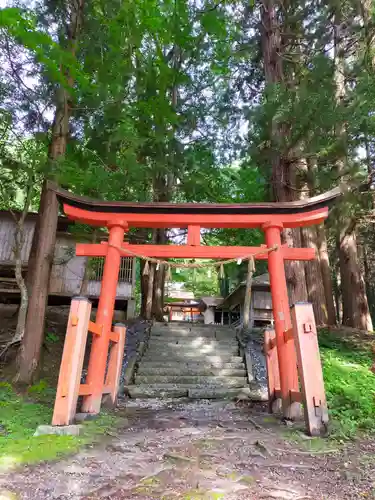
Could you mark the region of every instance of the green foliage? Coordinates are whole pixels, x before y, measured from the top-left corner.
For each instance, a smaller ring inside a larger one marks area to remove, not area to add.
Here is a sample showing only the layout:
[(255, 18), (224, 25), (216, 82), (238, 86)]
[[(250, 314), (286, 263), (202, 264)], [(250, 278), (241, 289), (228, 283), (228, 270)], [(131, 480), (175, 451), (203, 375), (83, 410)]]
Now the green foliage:
[(60, 337), (57, 335), (51, 332), (47, 332), (46, 336), (45, 337), (45, 341), (48, 343), (55, 343), (59, 342)]
[(43, 396), (47, 394), (49, 389), (49, 387), (47, 381), (42, 379), (37, 383), (29, 387), (28, 388), (28, 392), (30, 395), (39, 396)]
[(186, 269), (173, 270), (172, 276), (174, 282), (183, 282), (186, 290), (193, 292), (195, 298), (198, 299), (204, 296), (218, 296), (219, 294), (217, 269), (210, 267), (208, 268)]
[(369, 432), (375, 430), (375, 376), (370, 370), (372, 362), (371, 349), (371, 343), (362, 341), (339, 332), (330, 332), (326, 330), (320, 330), (319, 335), (325, 385), (330, 414), (336, 425), (334, 429), (334, 436), (353, 437), (358, 431)]
[[(50, 424), (52, 416), (52, 406), (54, 399), (46, 383), (42, 381), (37, 385), (30, 387), (28, 391), (29, 397), (23, 396), (15, 392), (10, 384), (0, 383), (0, 412), (1, 416), (0, 435), (0, 470), (9, 470), (18, 465), (56, 459), (68, 454), (76, 453), (82, 445), (92, 442), (105, 433), (116, 424), (116, 418), (110, 415), (103, 414), (96, 420), (85, 424), (84, 432), (80, 437), (47, 435), (43, 436), (32, 436), (39, 425)], [(33, 398), (42, 399), (48, 394), (49, 399), (45, 399), (43, 403), (35, 402)], [(32, 394), (33, 399), (29, 399)]]
[(35, 55), (37, 61), (42, 64), (52, 80), (59, 83), (64, 86), (68, 86), (66, 72), (60, 71), (63, 66), (75, 80), (79, 81), (81, 86), (87, 86), (88, 82), (80, 70), (76, 60), (69, 51), (64, 50), (59, 44), (54, 41), (48, 32), (41, 30), (38, 26), (37, 17), (33, 11), (17, 8), (6, 8), (0, 10), (0, 28), (4, 30), (18, 42)]

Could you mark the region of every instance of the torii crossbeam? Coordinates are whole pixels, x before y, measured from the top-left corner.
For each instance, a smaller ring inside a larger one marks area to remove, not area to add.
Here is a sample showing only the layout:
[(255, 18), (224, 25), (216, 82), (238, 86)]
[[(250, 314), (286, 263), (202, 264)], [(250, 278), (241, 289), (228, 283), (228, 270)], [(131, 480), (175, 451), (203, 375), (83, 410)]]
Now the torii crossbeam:
[[(84, 343), (88, 330), (94, 333), (86, 383), (83, 387), (79, 381), (83, 361), (82, 353), (74, 355), (81, 368), (71, 371), (72, 348), (71, 329), (78, 326), (77, 314), (70, 313), (66, 345), (58, 386), (53, 424), (62, 425), (70, 423), (75, 411), (76, 400), (80, 394), (84, 397), (83, 412), (99, 413), (103, 394), (111, 392), (113, 403), (116, 399), (119, 371), (117, 363), (121, 363), (121, 350), (118, 346), (115, 354), (111, 354), (111, 381), (105, 380), (110, 341), (120, 342), (121, 336), (121, 327), (112, 333), (112, 321), (121, 255), (134, 254), (163, 259), (174, 258), (227, 259), (254, 256), (258, 259), (268, 260), (275, 331), (266, 333), (265, 345), (267, 356), (268, 380), (270, 402), (281, 397), (284, 418), (296, 417), (296, 404), (303, 401), (307, 426), (310, 434), (316, 434), (327, 421), (327, 410), (316, 333), (316, 327), (311, 305), (296, 304), (292, 309), (293, 325), (290, 311), (284, 265), (284, 260), (311, 260), (316, 257), (313, 248), (290, 248), (281, 244), (281, 231), (285, 228), (303, 227), (322, 223), (327, 218), (329, 206), (341, 193), (339, 187), (314, 198), (299, 201), (280, 203), (232, 204), (191, 204), (104, 202), (74, 195), (51, 184), (50, 189), (54, 190), (63, 206), (64, 212), (70, 219), (95, 226), (107, 227), (109, 231), (108, 243), (98, 244), (77, 244), (76, 255), (105, 257), (102, 285), (95, 324), (87, 322), (87, 308), (73, 301), (72, 308), (83, 307), (87, 325), (80, 340)], [(258, 247), (212, 246), (201, 245), (200, 228), (258, 228), (264, 230), (266, 245)], [(187, 245), (132, 245), (124, 242), (124, 234), (131, 227), (162, 228), (188, 228)], [(75, 394), (69, 401), (67, 396), (70, 392)]]

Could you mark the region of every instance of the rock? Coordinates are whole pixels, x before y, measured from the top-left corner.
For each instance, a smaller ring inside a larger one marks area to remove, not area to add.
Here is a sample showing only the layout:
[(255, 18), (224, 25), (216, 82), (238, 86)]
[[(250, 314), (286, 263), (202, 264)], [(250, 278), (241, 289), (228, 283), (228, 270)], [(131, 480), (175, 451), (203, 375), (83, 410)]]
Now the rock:
[(81, 434), (83, 427), (82, 425), (73, 425), (61, 426), (43, 425), (39, 425), (35, 432), (33, 436), (50, 435), (66, 435), (77, 436)]
[(282, 399), (280, 398), (278, 398), (274, 400), (272, 404), (272, 413), (282, 413)]
[(98, 414), (88, 413), (76, 413), (75, 418), (75, 422), (83, 422), (87, 420), (88, 421), (97, 419), (99, 415)]
[(204, 388), (193, 388), (189, 390), (189, 397), (192, 399), (232, 399), (243, 400), (243, 398), (250, 399), (254, 399), (260, 401), (263, 399), (259, 399), (259, 393), (253, 393), (248, 387), (238, 388), (234, 388), (212, 387), (209, 386)]

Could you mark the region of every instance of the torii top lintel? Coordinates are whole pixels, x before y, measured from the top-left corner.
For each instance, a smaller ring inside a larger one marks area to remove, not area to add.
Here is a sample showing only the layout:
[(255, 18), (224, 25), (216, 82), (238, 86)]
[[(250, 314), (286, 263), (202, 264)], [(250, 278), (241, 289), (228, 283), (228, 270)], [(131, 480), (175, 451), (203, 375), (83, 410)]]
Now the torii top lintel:
[(195, 225), (206, 228), (255, 228), (271, 222), (284, 227), (300, 227), (322, 223), (327, 218), (329, 205), (341, 194), (341, 189), (337, 188), (315, 197), (299, 201), (237, 204), (218, 204), (196, 203), (175, 204), (171, 203), (148, 203), (99, 201), (84, 197), (75, 195), (50, 183), (48, 188), (55, 191), (64, 209), (65, 214), (71, 219), (94, 226), (105, 226), (120, 221), (125, 221), (131, 227), (148, 227), (181, 228)]

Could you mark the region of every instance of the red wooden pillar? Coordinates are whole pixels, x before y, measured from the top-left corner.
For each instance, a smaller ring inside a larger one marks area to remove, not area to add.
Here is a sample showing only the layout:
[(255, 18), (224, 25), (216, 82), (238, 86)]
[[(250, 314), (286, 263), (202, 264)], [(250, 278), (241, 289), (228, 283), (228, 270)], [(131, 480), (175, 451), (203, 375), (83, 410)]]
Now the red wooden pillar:
[(262, 226), (265, 234), (266, 243), (268, 247), (277, 246), (277, 249), (268, 254), (268, 262), (275, 329), (277, 350), (280, 374), (280, 386), (281, 392), (283, 413), (284, 417), (292, 419), (300, 415), (300, 404), (292, 401), (292, 394), (299, 392), (299, 388), (296, 355), (293, 338), (289, 333), (292, 327), (289, 307), (289, 303), (283, 256), (282, 252), (281, 237), (282, 224), (270, 222)]
[(70, 310), (59, 376), (53, 416), (52, 425), (68, 425), (72, 423), (75, 417), (85, 351), (91, 310), (91, 303), (87, 298), (81, 297), (77, 297), (72, 300)]
[(274, 329), (270, 327), (265, 330), (264, 335), (264, 351), (266, 360), (268, 393), (269, 401), (269, 412), (280, 411), (278, 404), (280, 401), (280, 375), (276, 342), (276, 337)]
[(117, 221), (115, 224), (108, 223), (109, 232), (108, 249), (105, 259), (101, 289), (96, 319), (96, 323), (102, 326), (102, 334), (94, 337), (91, 350), (86, 383), (90, 388), (91, 394), (84, 397), (82, 408), (82, 412), (95, 413), (99, 413), (100, 411), (108, 353), (113, 314), (120, 267), (121, 253), (119, 250), (110, 245), (121, 246), (123, 242), (125, 229), (127, 228), (126, 222)]
[(125, 346), (126, 328), (124, 324), (119, 323), (114, 326), (114, 331), (111, 337), (113, 344), (110, 351), (107, 374), (105, 384), (106, 390), (109, 391), (111, 403), (113, 407), (116, 405), (120, 379)]
[(308, 303), (296, 303), (292, 308), (292, 315), (293, 329), (298, 361), (298, 367), (302, 391), (302, 398), (304, 409), (306, 426), (309, 434), (313, 436), (320, 435), (322, 431), (325, 431), (328, 423), (328, 412), (325, 393), (322, 369), (315, 321), (312, 304)]

